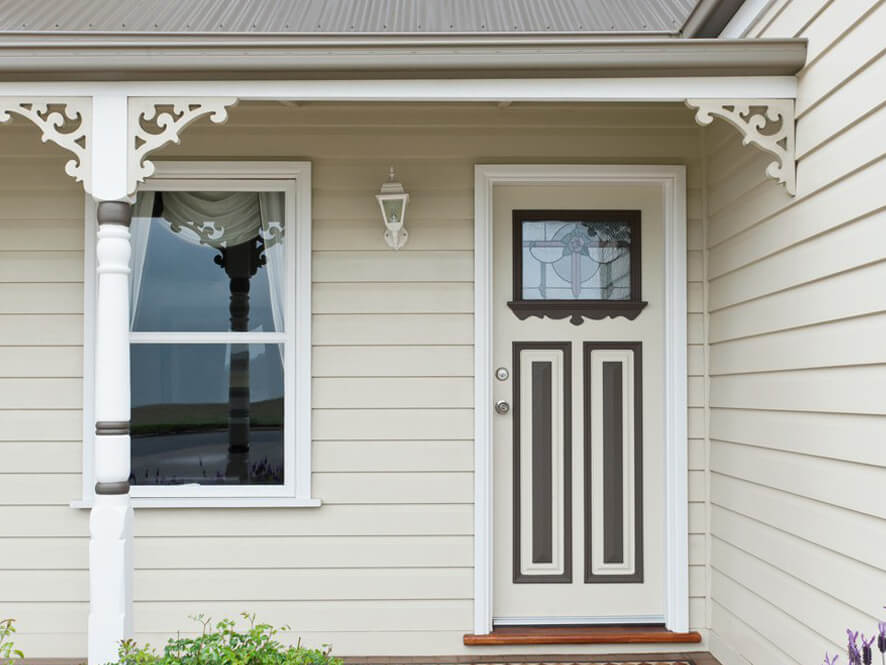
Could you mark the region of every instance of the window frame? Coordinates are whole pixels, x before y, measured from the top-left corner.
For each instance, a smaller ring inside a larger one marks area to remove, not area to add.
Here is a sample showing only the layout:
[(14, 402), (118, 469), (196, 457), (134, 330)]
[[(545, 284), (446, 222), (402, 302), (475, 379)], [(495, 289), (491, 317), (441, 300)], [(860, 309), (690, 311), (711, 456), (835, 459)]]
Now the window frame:
[[(530, 316), (541, 318), (563, 319), (569, 316), (571, 324), (580, 325), (586, 318), (595, 319), (612, 318), (621, 316), (631, 320), (635, 319), (648, 303), (642, 300), (642, 238), (641, 233), (642, 219), (640, 210), (608, 209), (514, 209), (512, 213), (512, 300), (506, 304), (520, 320), (524, 320)], [(522, 299), (523, 257), (523, 222), (553, 220), (566, 222), (587, 221), (592, 223), (616, 220), (631, 227), (630, 267), (631, 291), (630, 298), (626, 300), (580, 299)]]
[[(204, 344), (243, 343), (284, 344), (284, 483), (280, 485), (133, 485), (130, 490), (133, 507), (292, 507), (321, 505), (311, 491), (311, 162), (156, 162), (154, 175), (139, 186), (138, 191), (279, 191), (284, 193), (286, 240), (286, 290), (283, 332), (130, 332), (130, 344), (166, 344), (183, 343)], [(87, 201), (84, 288), (84, 445), (83, 499), (74, 506), (90, 506), (94, 498), (94, 372), (96, 264), (94, 246), (97, 227), (94, 203)]]

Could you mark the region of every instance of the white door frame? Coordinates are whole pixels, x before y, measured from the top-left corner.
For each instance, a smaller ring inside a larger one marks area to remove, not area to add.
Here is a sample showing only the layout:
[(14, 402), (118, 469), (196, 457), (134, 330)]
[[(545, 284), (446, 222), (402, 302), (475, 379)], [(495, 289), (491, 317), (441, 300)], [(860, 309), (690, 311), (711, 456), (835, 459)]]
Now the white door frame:
[(489, 634), (492, 629), (493, 585), (493, 539), (492, 396), (493, 190), (495, 184), (553, 184), (586, 183), (655, 184), (661, 186), (665, 215), (665, 366), (663, 390), (665, 402), (665, 622), (668, 629), (677, 632), (688, 632), (688, 508), (687, 403), (686, 190), (685, 167), (672, 165), (475, 165), (474, 265), (475, 293), (474, 385), (475, 401), (475, 543), (474, 634)]

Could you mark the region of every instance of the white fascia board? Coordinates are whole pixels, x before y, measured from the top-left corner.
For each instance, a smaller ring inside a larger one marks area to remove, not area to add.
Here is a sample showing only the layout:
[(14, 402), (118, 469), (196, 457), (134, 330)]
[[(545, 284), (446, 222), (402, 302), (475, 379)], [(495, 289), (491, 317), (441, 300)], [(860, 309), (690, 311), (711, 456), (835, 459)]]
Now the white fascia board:
[(236, 78), (289, 78), (308, 71), (314, 78), (333, 71), (342, 79), (346, 72), (362, 72), (378, 78), (470, 77), (469, 72), (481, 72), (484, 78), (535, 76), (558, 76), (565, 72), (588, 76), (623, 76), (794, 75), (805, 61), (806, 43), (799, 39), (728, 41), (713, 39), (611, 38), (583, 35), (382, 36), (338, 35), (157, 35), (29, 34), (0, 33), (0, 75), (20, 79), (46, 77), (82, 80), (97, 78), (108, 80), (184, 78), (194, 80), (224, 76)]
[(24, 34), (0, 33), (0, 77), (14, 80), (43, 79), (128, 81), (132, 80), (197, 80), (221, 77), (250, 79), (345, 78), (357, 74), (372, 78), (507, 78), (577, 76), (590, 77), (615, 76), (783, 76), (796, 74), (806, 59), (806, 42), (801, 39), (738, 40), (653, 38), (607, 39), (585, 35), (503, 35), (464, 36), (346, 35), (164, 35)]
[(776, 99), (796, 99), (797, 82), (794, 76), (688, 76), (681, 77), (528, 78), (512, 79), (403, 79), (239, 81), (9, 82), (0, 82), (0, 96), (20, 97), (124, 95), (134, 97), (181, 98), (225, 96), (248, 100), (374, 102), (379, 101), (459, 102), (506, 101), (544, 102), (683, 102), (686, 98), (725, 99), (759, 98)]

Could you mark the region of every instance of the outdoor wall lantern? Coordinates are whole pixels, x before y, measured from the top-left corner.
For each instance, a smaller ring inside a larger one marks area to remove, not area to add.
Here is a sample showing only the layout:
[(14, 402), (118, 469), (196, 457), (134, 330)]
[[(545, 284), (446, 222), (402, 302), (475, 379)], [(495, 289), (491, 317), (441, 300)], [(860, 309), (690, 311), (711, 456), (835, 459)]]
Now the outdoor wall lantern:
[(392, 248), (398, 250), (404, 246), (408, 238), (408, 233), (404, 226), (405, 222), (405, 212), (409, 197), (400, 182), (396, 181), (395, 171), (392, 165), (389, 172), (389, 181), (382, 184), (380, 192), (376, 197), (379, 203), (386, 229), (384, 233), (385, 242)]

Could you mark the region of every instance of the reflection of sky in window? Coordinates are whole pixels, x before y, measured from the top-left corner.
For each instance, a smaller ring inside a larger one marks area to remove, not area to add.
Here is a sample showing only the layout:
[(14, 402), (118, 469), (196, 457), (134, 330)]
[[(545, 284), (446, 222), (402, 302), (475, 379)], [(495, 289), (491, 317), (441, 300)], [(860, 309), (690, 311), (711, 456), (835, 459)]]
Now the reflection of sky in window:
[[(230, 330), (230, 298), (229, 279), (223, 268), (213, 261), (220, 251), (208, 246), (188, 243), (171, 230), (168, 223), (161, 219), (135, 218), (132, 225), (151, 223), (151, 227), (138, 299), (133, 331), (186, 331), (197, 332)], [(249, 331), (274, 331), (266, 267), (262, 266), (250, 280), (249, 305)]]
[(230, 471), (229, 391), (231, 355), (246, 352), (249, 356), (249, 401), (246, 407), (249, 423), (247, 464), (250, 483), (279, 484), (283, 482), (283, 388), (282, 349), (279, 345), (175, 344), (131, 344), (132, 379), (132, 482), (136, 484), (198, 483), (203, 484), (242, 484), (240, 477)]
[(610, 239), (614, 236), (623, 245), (630, 242), (630, 226), (616, 222), (595, 223), (548, 221), (527, 221), (522, 223), (522, 298), (526, 300), (628, 300), (631, 296), (629, 246), (599, 246), (601, 238)]

